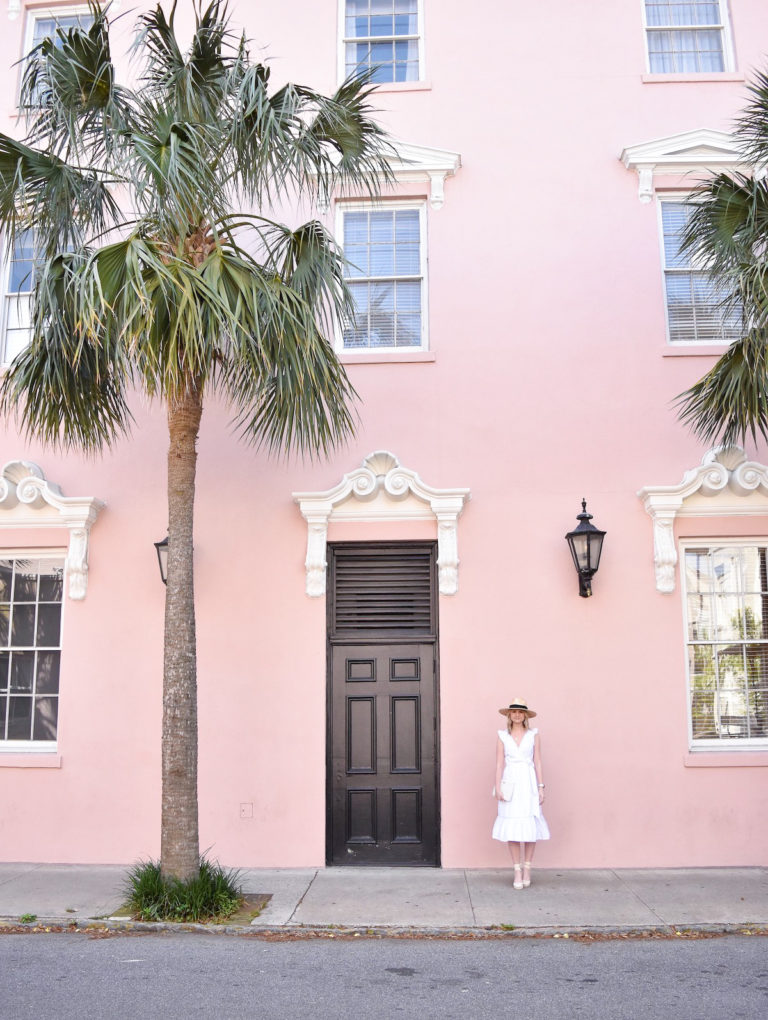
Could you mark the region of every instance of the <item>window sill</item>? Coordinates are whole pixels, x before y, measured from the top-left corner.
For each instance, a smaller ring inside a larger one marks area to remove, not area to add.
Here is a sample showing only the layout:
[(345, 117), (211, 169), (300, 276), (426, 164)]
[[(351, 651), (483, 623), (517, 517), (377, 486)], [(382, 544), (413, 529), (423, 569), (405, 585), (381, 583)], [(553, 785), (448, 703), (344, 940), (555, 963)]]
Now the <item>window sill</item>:
[(408, 92), (431, 91), (432, 87), (431, 81), (415, 81), (411, 82), (394, 82), (382, 83), (375, 86), (375, 93), (397, 93)]
[(756, 767), (768, 767), (768, 750), (760, 751), (752, 749), (720, 751), (703, 750), (688, 752), (683, 758), (683, 764), (685, 768)]
[(662, 357), (714, 357), (719, 358), (728, 351), (728, 345), (714, 344), (709, 345), (705, 344), (675, 345), (668, 344), (662, 350)]
[(688, 72), (684, 73), (649, 73), (641, 75), (641, 82), (649, 84), (680, 83), (740, 82), (745, 82), (745, 75), (737, 72), (703, 72), (699, 73)]
[(344, 365), (395, 363), (422, 363), (433, 362), (437, 359), (434, 352), (428, 351), (385, 351), (377, 352), (373, 351), (369, 353), (350, 353), (338, 352), (338, 359)]
[(7, 751), (0, 751), (0, 768), (61, 768), (62, 758), (61, 754), (48, 752), (38, 753), (32, 752), (28, 753)]

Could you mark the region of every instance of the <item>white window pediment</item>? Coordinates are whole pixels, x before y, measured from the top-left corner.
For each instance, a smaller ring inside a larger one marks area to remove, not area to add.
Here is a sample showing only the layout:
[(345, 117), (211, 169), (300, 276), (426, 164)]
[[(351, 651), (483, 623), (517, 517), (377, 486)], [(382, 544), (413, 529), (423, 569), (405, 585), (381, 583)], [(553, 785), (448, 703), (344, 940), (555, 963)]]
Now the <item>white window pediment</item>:
[(637, 172), (639, 177), (639, 200), (645, 204), (651, 201), (654, 189), (654, 177), (662, 175), (678, 175), (739, 169), (743, 171), (748, 169), (737, 146), (734, 136), (726, 132), (713, 129), (703, 128), (657, 139), (627, 147), (622, 152), (620, 158), (626, 168)]
[[(445, 199), (445, 181), (447, 177), (454, 176), (461, 166), (461, 155), (452, 151), (417, 145), (395, 139), (389, 139), (395, 151), (389, 162), (396, 184), (428, 184), (428, 198), (431, 208), (438, 209), (443, 206)], [(344, 195), (345, 198), (370, 198), (368, 194), (361, 193), (354, 195)], [(320, 202), (321, 210), (327, 211), (329, 206), (328, 202)], [(386, 184), (382, 179), (382, 193), (386, 188)]]
[(387, 451), (377, 451), (367, 456), (361, 467), (345, 475), (337, 485), (327, 491), (294, 493), (293, 497), (308, 525), (306, 568), (306, 594), (311, 597), (320, 597), (326, 592), (326, 550), (328, 526), (331, 521), (412, 521), (435, 520), (437, 524), (439, 588), (441, 595), (454, 595), (458, 589), (458, 556), (457, 523), (465, 503), (471, 497), (469, 488), (439, 489), (425, 484), (416, 472), (402, 466), (394, 455)]
[(675, 569), (678, 560), (674, 536), (674, 522), (677, 517), (716, 517), (768, 515), (768, 466), (748, 460), (743, 450), (736, 446), (714, 448), (706, 453), (700, 465), (686, 472), (678, 485), (647, 486), (638, 491), (638, 495), (653, 522), (654, 556), (657, 590), (663, 593), (672, 593), (675, 589)]
[(84, 600), (87, 588), (89, 531), (105, 503), (93, 497), (65, 497), (59, 486), (47, 481), (40, 467), (32, 462), (18, 460), (6, 463), (0, 476), (0, 528), (66, 528), (70, 534), (66, 562), (69, 596), (72, 600)]

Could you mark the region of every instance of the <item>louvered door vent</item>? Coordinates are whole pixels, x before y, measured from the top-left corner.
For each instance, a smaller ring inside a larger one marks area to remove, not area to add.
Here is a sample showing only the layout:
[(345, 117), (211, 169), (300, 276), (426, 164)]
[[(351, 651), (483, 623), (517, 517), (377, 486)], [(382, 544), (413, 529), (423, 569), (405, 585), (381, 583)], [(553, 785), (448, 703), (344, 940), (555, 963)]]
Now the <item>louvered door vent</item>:
[(433, 595), (434, 551), (429, 546), (355, 547), (337, 547), (334, 551), (334, 594), (332, 630), (337, 635), (377, 634), (399, 632), (430, 634), (434, 631)]

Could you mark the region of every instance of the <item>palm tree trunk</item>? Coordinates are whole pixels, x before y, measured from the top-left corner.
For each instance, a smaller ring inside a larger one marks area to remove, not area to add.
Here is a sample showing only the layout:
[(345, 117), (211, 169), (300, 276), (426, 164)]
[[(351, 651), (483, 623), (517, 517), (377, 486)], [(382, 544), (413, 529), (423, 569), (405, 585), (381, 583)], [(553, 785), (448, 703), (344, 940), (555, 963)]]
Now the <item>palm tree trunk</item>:
[(193, 517), (195, 492), (196, 444), (202, 411), (202, 394), (192, 385), (186, 395), (168, 404), (168, 423), (170, 440), (168, 458), (168, 558), (164, 642), (162, 762), (161, 869), (165, 877), (174, 876), (182, 880), (196, 877), (199, 872), (199, 844), (197, 782), (198, 764), (196, 642), (193, 570)]

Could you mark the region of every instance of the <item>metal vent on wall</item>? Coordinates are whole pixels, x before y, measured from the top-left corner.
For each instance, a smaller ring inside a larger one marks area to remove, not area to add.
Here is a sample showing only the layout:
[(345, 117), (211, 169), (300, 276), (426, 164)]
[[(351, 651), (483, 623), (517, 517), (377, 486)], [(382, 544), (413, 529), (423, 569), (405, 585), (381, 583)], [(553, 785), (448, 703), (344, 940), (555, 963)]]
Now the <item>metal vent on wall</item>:
[(338, 546), (333, 549), (333, 594), (332, 633), (339, 637), (367, 633), (385, 633), (433, 634), (434, 628), (433, 583), (435, 551), (431, 546), (401, 544), (397, 546)]

